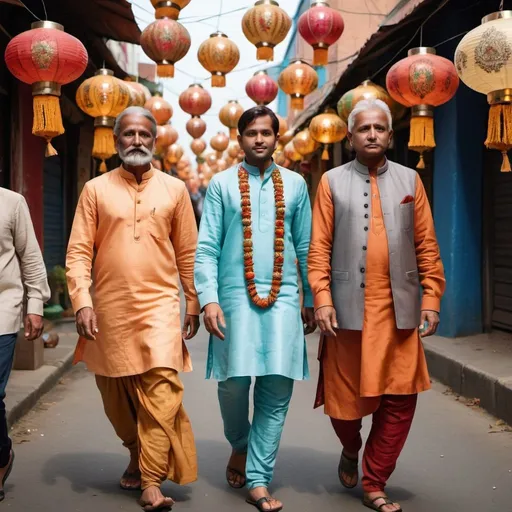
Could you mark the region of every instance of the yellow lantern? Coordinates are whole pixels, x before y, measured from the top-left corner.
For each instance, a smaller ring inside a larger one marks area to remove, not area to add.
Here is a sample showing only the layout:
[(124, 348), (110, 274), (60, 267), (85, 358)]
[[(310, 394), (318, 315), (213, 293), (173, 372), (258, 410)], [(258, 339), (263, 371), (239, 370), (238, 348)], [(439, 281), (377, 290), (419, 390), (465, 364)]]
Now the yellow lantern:
[(303, 156), (299, 153), (298, 153), (292, 140), (285, 145), (284, 150), (284, 154), (286, 158), (292, 162), (297, 162), (301, 160)]
[(178, 163), (182, 157), (184, 153), (183, 149), (179, 144), (175, 143), (170, 146), (167, 151), (165, 155), (165, 162), (169, 164), (174, 165)]
[(223, 152), (227, 149), (229, 144), (229, 140), (225, 133), (219, 131), (210, 141), (210, 145), (217, 153), (217, 157), (218, 159), (222, 158)]
[(308, 127), (295, 135), (292, 142), (296, 150), (301, 156), (305, 156), (310, 154), (316, 151), (320, 146), (312, 137)]
[(151, 0), (152, 5), (155, 9), (155, 18), (158, 19), (165, 18), (169, 18), (174, 20), (178, 20), (181, 10), (189, 4), (191, 0)]
[(230, 131), (230, 138), (233, 140), (237, 138), (237, 134), (238, 122), (244, 111), (243, 107), (235, 100), (231, 100), (223, 107), (221, 109), (219, 113), (219, 118), (221, 122), (224, 126), (228, 127)]
[(222, 32), (212, 33), (209, 38), (201, 44), (198, 50), (198, 60), (204, 68), (212, 74), (211, 83), (212, 87), (226, 87), (226, 74), (232, 71), (238, 63), (240, 58), (240, 54), (237, 45)]
[(315, 70), (309, 64), (297, 59), (281, 72), (278, 81), (280, 88), (291, 97), (291, 109), (302, 110), (304, 107), (304, 97), (314, 91), (318, 86), (318, 76)]
[(346, 123), (337, 115), (333, 109), (327, 109), (325, 113), (315, 116), (312, 120), (309, 127), (310, 135), (315, 141), (324, 145), (324, 149), (322, 153), (322, 160), (329, 160), (328, 145), (340, 142), (346, 137), (348, 130)]
[(113, 76), (113, 71), (102, 68), (92, 77), (84, 81), (77, 90), (76, 97), (77, 104), (81, 110), (90, 116), (95, 118), (94, 123), (95, 129), (92, 156), (101, 160), (99, 171), (103, 173), (108, 170), (105, 161), (116, 153), (113, 134), (113, 129), (116, 117), (130, 104), (130, 91), (125, 82)]

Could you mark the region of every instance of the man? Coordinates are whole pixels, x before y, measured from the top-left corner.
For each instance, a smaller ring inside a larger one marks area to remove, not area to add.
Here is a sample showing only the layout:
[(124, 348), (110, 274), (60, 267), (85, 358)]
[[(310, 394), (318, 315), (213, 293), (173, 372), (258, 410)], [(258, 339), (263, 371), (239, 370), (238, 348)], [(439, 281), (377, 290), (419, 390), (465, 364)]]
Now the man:
[[(70, 295), (76, 315), (77, 330), (80, 336), (75, 361), (83, 360), (96, 377), (106, 413), (116, 432), (130, 452), (130, 463), (120, 482), (122, 489), (142, 489), (141, 504), (146, 511), (171, 507), (173, 500), (162, 495), (159, 484), (167, 478), (179, 484), (186, 484), (196, 480), (197, 474), (195, 445), (190, 423), (182, 405), (183, 387), (177, 372), (191, 370), (190, 358), (182, 339), (194, 338), (199, 326), (199, 306), (193, 283), (193, 261), (197, 238), (197, 230), (189, 196), (183, 182), (154, 169), (151, 164), (156, 137), (156, 123), (151, 113), (141, 107), (130, 107), (118, 116), (114, 130), (116, 145), (123, 166), (86, 183), (78, 204), (67, 253), (67, 275)], [(183, 329), (180, 328), (179, 277), (186, 297), (186, 313)], [(94, 301), (90, 294), (92, 258), (94, 258)]]
[(43, 334), (43, 305), (51, 297), (44, 261), (34, 231), (28, 207), (24, 196), (0, 187), (0, 272), (0, 502), (5, 499), (4, 485), (12, 469), (14, 458), (11, 441), (8, 435), (5, 405), (5, 391), (12, 367), (18, 331), (22, 325), (24, 296), (25, 292), (27, 300), (24, 324), (24, 337), (31, 342)]
[[(279, 444), (295, 381), (309, 377), (304, 336), (304, 323), (308, 334), (315, 329), (311, 294), (307, 280), (307, 257), (310, 239), (311, 211), (306, 183), (299, 175), (276, 165), (271, 158), (278, 141), (279, 121), (273, 112), (265, 107), (254, 107), (240, 116), (238, 140), (246, 156), (243, 162), (213, 177), (206, 194), (196, 256), (195, 281), (207, 331), (211, 334), (208, 359), (207, 377), (219, 380), (218, 393), (225, 434), (232, 447), (232, 454), (225, 474), (230, 487), (241, 488), (247, 483), (249, 491), (247, 502), (264, 511), (282, 510), (282, 503), (270, 495), (267, 489), (272, 479)], [(304, 291), (304, 309), (301, 317), (296, 259), (299, 263)], [(249, 392), (251, 377), (255, 377), (253, 421), (249, 422)]]
[[(358, 453), (363, 445), (360, 434), (362, 417), (373, 413), (373, 424), (363, 457), (363, 473), (364, 505), (382, 512), (396, 512), (402, 509), (385, 495), (384, 490), (408, 435), (415, 411), (418, 393), (431, 387), (418, 327), (423, 337), (435, 334), (439, 321), (440, 301), (446, 285), (430, 208), (421, 180), (415, 171), (387, 160), (385, 154), (392, 140), (392, 118), (388, 107), (381, 100), (365, 100), (358, 103), (349, 118), (349, 141), (356, 154), (356, 160), (327, 172), (321, 179), (314, 207), (312, 240), (309, 261), (309, 278), (315, 301), (315, 316), (322, 333), (320, 356), (321, 371), (316, 406), (323, 405), (343, 446), (339, 470), (340, 482), (349, 489), (358, 483)], [(420, 307), (420, 284), (423, 289), (423, 299)]]

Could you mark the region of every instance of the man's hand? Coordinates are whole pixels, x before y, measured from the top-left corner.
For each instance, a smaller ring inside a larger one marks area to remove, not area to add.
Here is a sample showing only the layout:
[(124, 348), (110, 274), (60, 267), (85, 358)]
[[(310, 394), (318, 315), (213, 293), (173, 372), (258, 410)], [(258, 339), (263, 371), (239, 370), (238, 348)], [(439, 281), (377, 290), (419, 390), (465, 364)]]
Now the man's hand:
[(226, 339), (219, 327), (219, 323), (224, 329), (226, 326), (223, 311), (218, 303), (210, 303), (205, 306), (204, 311), (204, 318), (205, 326), (208, 332), (222, 340)]
[(305, 335), (313, 333), (316, 329), (317, 325), (315, 321), (315, 316), (314, 309), (310, 307), (302, 308), (302, 321), (305, 326), (304, 331)]
[(182, 334), (183, 339), (188, 340), (193, 338), (197, 334), (200, 324), (199, 315), (192, 315), (186, 314), (184, 320)]
[(25, 337), (28, 341), (32, 341), (36, 339), (42, 335), (44, 327), (43, 321), (43, 317), (39, 315), (33, 314), (27, 314), (25, 318), (24, 327), (24, 333)]
[[(438, 312), (427, 310), (423, 310), (421, 313), (421, 320), (419, 328), (421, 337), (426, 337), (434, 335), (436, 333), (440, 320)], [(428, 322), (428, 325), (425, 324)]]
[(315, 315), (315, 319), (317, 323), (320, 328), (323, 335), (328, 336), (336, 337), (335, 329), (338, 329), (338, 325), (336, 317), (336, 312), (334, 306), (325, 306), (316, 310)]
[(86, 307), (79, 310), (76, 315), (76, 321), (77, 331), (80, 336), (84, 337), (88, 340), (95, 341), (96, 337), (95, 335), (99, 332), (97, 324), (97, 319), (95, 313), (91, 307)]

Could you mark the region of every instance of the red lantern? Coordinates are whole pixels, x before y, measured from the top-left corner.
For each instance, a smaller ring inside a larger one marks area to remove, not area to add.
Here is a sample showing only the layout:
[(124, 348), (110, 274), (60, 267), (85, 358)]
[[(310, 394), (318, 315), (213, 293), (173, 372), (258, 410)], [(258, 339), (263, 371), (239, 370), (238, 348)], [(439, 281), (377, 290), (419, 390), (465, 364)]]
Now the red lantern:
[(272, 102), (276, 97), (278, 93), (278, 85), (272, 78), (268, 76), (267, 72), (265, 70), (256, 72), (252, 78), (246, 83), (246, 93), (257, 105), (266, 105)]
[(192, 84), (183, 92), (179, 95), (179, 105), (183, 111), (193, 116), (199, 116), (204, 114), (211, 108), (212, 100), (210, 93), (199, 84)]
[(176, 21), (168, 18), (163, 18), (155, 21), (146, 27), (146, 29), (142, 32), (140, 40), (142, 48), (148, 57), (157, 63), (157, 76), (164, 78), (170, 78), (174, 77), (174, 64), (185, 56), (190, 48), (191, 42), (190, 34), (185, 27)]
[(298, 30), (303, 39), (313, 47), (314, 51), (314, 57), (313, 64), (319, 66), (328, 65), (328, 48), (335, 43), (341, 36), (344, 30), (344, 22), (340, 13), (336, 10), (331, 8), (326, 0), (317, 0), (312, 2), (311, 7), (299, 17)]
[(21, 81), (32, 85), (34, 115), (32, 133), (47, 140), (46, 156), (56, 155), (57, 153), (51, 144), (51, 139), (64, 133), (59, 100), (62, 85), (68, 84), (81, 76), (86, 68), (88, 60), (88, 54), (83, 44), (76, 38), (66, 33), (62, 25), (49, 21), (42, 21), (31, 24), (31, 29), (14, 37), (7, 46), (5, 53), (5, 61), (10, 72)]
[(157, 154), (165, 153), (165, 151), (168, 147), (177, 142), (179, 137), (178, 133), (174, 127), (169, 124), (157, 126), (157, 134), (156, 147), (155, 147)]
[(193, 116), (186, 124), (186, 129), (190, 136), (191, 136), (195, 139), (202, 137), (206, 130), (207, 126), (204, 120), (197, 116)]
[(157, 122), (158, 125), (163, 125), (169, 122), (173, 114), (173, 110), (171, 104), (161, 97), (159, 96), (154, 96), (147, 102), (144, 107), (151, 112)]

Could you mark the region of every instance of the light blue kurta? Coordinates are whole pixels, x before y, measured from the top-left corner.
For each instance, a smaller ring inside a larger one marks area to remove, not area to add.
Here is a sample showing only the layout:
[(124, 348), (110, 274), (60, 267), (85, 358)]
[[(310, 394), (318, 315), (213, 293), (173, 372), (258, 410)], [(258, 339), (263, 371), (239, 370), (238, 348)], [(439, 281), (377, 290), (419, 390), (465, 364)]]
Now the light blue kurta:
[[(299, 381), (309, 377), (304, 333), (300, 307), (297, 260), (299, 264), (304, 296), (304, 306), (313, 307), (313, 301), (307, 278), (307, 261), (311, 230), (311, 208), (306, 183), (299, 174), (280, 167), (285, 197), (285, 242), (282, 286), (277, 301), (269, 309), (261, 309), (253, 304), (247, 292), (244, 274), (243, 249), (243, 235), (237, 165), (214, 176), (209, 185), (204, 202), (195, 266), (195, 283), (201, 307), (213, 302), (219, 303), (224, 313), (226, 322), (225, 341), (210, 335), (207, 368), (207, 377), (223, 381), (231, 377), (279, 375)], [(248, 170), (251, 198), (254, 265), (258, 295), (266, 297), (270, 291), (273, 271), (275, 211), (274, 190), (271, 174), (276, 164), (267, 169), (262, 180), (259, 169), (244, 162), (244, 167)]]

